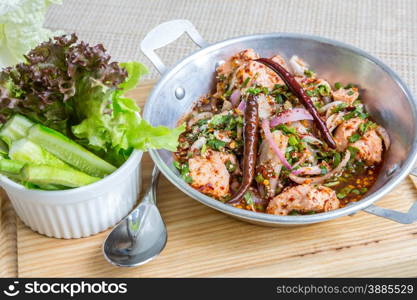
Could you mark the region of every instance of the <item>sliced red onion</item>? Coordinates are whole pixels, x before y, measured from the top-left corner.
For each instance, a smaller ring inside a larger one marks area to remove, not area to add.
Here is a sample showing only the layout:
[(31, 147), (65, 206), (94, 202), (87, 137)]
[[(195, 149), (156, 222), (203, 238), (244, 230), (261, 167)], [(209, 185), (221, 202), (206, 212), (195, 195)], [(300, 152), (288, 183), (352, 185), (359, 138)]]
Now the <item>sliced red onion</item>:
[(351, 155), (350, 151), (346, 151), (346, 153), (343, 159), (337, 167), (323, 176), (317, 177), (300, 177), (293, 174), (289, 174), (289, 178), (293, 181), (299, 184), (305, 184), (303, 183), (314, 184), (319, 184), (336, 175), (337, 174), (345, 167), (349, 160)]
[(202, 148), (205, 143), (206, 145), (206, 138), (203, 136), (202, 136), (198, 138), (192, 145), (190, 149), (191, 151), (198, 150)]
[(211, 118), (213, 115), (213, 113), (209, 112), (203, 112), (196, 115), (188, 121), (188, 126), (190, 127), (192, 126), (200, 120)]
[(233, 107), (230, 101), (225, 100), (223, 103), (222, 107), (221, 111), (222, 109), (222, 112), (226, 111), (230, 111)]
[(331, 102), (325, 105), (318, 109), (319, 112), (322, 113), (326, 112), (330, 109), (334, 107), (343, 103), (345, 102), (339, 101), (334, 101), (332, 102)]
[(275, 142), (272, 136), (270, 129), (269, 121), (265, 118), (262, 122), (262, 128), (264, 132), (266, 140), (267, 140), (270, 146), (281, 162), (288, 170), (291, 170), (292, 168), (288, 161), (286, 160), (285, 156), (281, 151), (278, 146)]
[(236, 107), (238, 105), (241, 94), (241, 91), (238, 89), (237, 89), (231, 94), (230, 99), (231, 104), (232, 102), (233, 107)]
[(375, 130), (376, 130), (377, 134), (381, 137), (384, 143), (386, 151), (387, 150), (388, 150), (390, 146), (390, 138), (386, 130), (382, 126), (378, 126)]
[[(322, 171), (322, 170), (319, 166), (315, 165), (317, 166), (306, 167), (302, 167), (296, 170), (297, 172), (298, 173), (294, 175), (304, 174), (302, 175), (320, 175)], [(295, 173), (293, 172), (292, 172), (293, 174)]]
[(244, 100), (242, 100), (238, 106), (238, 107), (236, 108), (242, 112), (244, 112), (246, 108), (246, 101)]
[(343, 118), (346, 113), (342, 112), (339, 112), (339, 113), (331, 115), (326, 121), (326, 125), (330, 133), (334, 130), (336, 129), (336, 127), (343, 123)]
[(303, 141), (310, 144), (315, 145), (319, 145), (323, 144), (323, 142), (317, 138), (310, 135), (309, 135), (302, 137), (302, 141)]
[(277, 126), (277, 125), (285, 123), (298, 121), (303, 120), (313, 120), (313, 118), (309, 112), (306, 109), (302, 108), (293, 108), (295, 109), (285, 111), (281, 113), (277, 116), (272, 119), (270, 123), (270, 126)]

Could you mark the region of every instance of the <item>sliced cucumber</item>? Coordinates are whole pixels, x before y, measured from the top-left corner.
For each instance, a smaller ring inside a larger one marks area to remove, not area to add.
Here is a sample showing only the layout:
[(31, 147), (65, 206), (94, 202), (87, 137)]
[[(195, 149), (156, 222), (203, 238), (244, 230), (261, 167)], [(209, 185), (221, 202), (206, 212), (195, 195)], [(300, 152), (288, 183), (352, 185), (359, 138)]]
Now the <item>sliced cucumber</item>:
[(48, 185), (61, 185), (69, 187), (78, 187), (90, 184), (99, 180), (101, 178), (90, 176), (80, 171), (63, 168), (60, 168), (42, 165), (26, 165), (22, 170), (21, 176), (23, 180), (36, 184), (41, 185), (47, 184)]
[(0, 159), (0, 172), (6, 175), (12, 174), (15, 175), (19, 175), (20, 171), (21, 171), (25, 164), (25, 163), (17, 161), (4, 158), (2, 159)]
[(4, 141), (0, 139), (0, 155), (7, 155), (8, 153), (8, 147), (6, 143)]
[(62, 134), (54, 130), (39, 124), (38, 124), (31, 127), (28, 134), (28, 139), (37, 144), (54, 155), (58, 158), (79, 170), (80, 170), (92, 176), (102, 177), (111, 173), (117, 169), (115, 167), (68, 138)]
[(16, 140), (20, 139), (26, 136), (30, 127), (34, 126), (34, 123), (22, 115), (16, 114), (6, 122), (6, 123), (0, 130), (0, 138), (10, 147), (11, 143)]
[(65, 167), (70, 168), (70, 166), (50, 153), (31, 141), (25, 138), (12, 142), (9, 153), (9, 157), (14, 160), (20, 161), (33, 164), (46, 165), (57, 167)]

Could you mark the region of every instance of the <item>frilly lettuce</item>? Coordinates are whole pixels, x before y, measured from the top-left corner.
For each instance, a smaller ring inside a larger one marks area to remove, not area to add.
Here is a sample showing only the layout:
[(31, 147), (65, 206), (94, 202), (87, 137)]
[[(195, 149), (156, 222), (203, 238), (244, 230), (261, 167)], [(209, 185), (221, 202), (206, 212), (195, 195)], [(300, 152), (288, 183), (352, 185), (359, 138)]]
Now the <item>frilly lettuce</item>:
[(49, 6), (53, 3), (61, 3), (61, 0), (1, 0), (0, 7), (0, 68), (15, 64), (23, 59), (24, 54), (41, 42), (46, 40), (54, 34), (50, 30), (43, 28), (44, 16)]
[(120, 165), (134, 149), (145, 150), (149, 148), (159, 149), (163, 148), (175, 152), (180, 133), (186, 128), (182, 126), (172, 129), (161, 126), (154, 127), (140, 117), (140, 110), (134, 100), (125, 96), (126, 92), (136, 86), (141, 76), (147, 73), (146, 67), (137, 62), (116, 63), (111, 61), (102, 44), (91, 46), (83, 42), (77, 42), (76, 35), (57, 37), (41, 44), (25, 55), (26, 62), (4, 69), (0, 74), (0, 121), (4, 122), (17, 112), (29, 118), (61, 132), (115, 165)]

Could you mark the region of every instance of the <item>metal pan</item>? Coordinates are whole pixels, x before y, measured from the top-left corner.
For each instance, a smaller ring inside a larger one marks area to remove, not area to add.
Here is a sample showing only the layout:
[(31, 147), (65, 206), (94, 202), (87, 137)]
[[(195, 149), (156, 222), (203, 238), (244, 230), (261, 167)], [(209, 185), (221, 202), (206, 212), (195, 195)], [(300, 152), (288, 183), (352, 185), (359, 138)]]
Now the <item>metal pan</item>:
[[(199, 192), (191, 187), (180, 178), (178, 173), (172, 165), (172, 154), (164, 150), (150, 150), (150, 155), (163, 174), (177, 187), (191, 197), (208, 206), (232, 216), (248, 222), (271, 226), (286, 225), (300, 225), (321, 222), (352, 214), (360, 210), (401, 223), (408, 224), (417, 220), (417, 201), (413, 204), (407, 214), (379, 207), (373, 204), (400, 183), (411, 170), (417, 158), (417, 109), (416, 100), (404, 82), (386, 65), (376, 58), (357, 48), (340, 42), (320, 37), (290, 33), (277, 33), (254, 35), (239, 37), (212, 44), (208, 44), (200, 35), (192, 24), (186, 20), (174, 20), (159, 25), (146, 35), (141, 44), (141, 49), (154, 65), (162, 76), (150, 95), (144, 110), (144, 118), (153, 125), (176, 126), (178, 120), (188, 111), (200, 96), (211, 92), (215, 83), (215, 68), (232, 55), (246, 48), (254, 48), (262, 57), (269, 57), (278, 53), (288, 60), (293, 55), (297, 55), (307, 61), (315, 71), (332, 84), (337, 81), (358, 83), (367, 109), (375, 120), (388, 130), (392, 142), (391, 147), (385, 155), (383, 167), (375, 184), (368, 192), (363, 199), (336, 210), (312, 215), (292, 216), (279, 216), (243, 210), (222, 203)], [(187, 34), (201, 49), (188, 56), (171, 68), (166, 67), (154, 50), (163, 47), (179, 38), (183, 33)]]

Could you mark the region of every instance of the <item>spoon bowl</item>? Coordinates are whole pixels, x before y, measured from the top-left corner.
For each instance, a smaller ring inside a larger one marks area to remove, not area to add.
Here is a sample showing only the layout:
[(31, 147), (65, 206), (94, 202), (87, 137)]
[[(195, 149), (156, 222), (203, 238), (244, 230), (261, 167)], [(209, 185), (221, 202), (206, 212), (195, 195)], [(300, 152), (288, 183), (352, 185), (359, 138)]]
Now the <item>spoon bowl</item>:
[(113, 229), (106, 239), (103, 244), (103, 254), (107, 261), (114, 265), (122, 267), (132, 267), (144, 264), (156, 257), (165, 247), (167, 240), (167, 232), (165, 224), (156, 205), (156, 188), (159, 175), (159, 171), (155, 166), (152, 173), (152, 180), (150, 186), (139, 205)]

